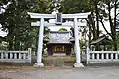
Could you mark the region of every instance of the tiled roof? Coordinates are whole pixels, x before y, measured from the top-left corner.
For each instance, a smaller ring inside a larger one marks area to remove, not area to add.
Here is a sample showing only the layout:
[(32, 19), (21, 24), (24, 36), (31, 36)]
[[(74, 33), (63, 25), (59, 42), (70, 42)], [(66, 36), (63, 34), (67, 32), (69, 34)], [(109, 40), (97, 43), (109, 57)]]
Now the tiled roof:
[(48, 33), (50, 34), (48, 36), (49, 40), (49, 43), (71, 43), (70, 40), (72, 37), (70, 31), (52, 31)]
[(92, 40), (90, 44), (95, 44), (100, 43), (101, 44), (105, 42), (105, 43), (108, 42), (109, 42), (109, 40), (108, 36), (104, 35), (102, 36), (101, 36), (96, 40)]

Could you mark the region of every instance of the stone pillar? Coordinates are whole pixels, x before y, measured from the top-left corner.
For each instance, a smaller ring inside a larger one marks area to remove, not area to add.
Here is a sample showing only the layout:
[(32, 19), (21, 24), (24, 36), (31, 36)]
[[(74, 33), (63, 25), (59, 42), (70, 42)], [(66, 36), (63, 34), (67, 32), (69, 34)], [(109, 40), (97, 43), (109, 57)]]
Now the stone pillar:
[(86, 42), (86, 56), (87, 54), (86, 58), (87, 60), (86, 59), (87, 64), (88, 64), (90, 57), (89, 50), (90, 52), (89, 46), (89, 42), (90, 41)]
[(43, 44), (43, 40), (44, 26), (44, 18), (41, 18), (40, 24), (39, 33), (38, 45), (37, 58), (37, 63), (34, 64), (35, 67), (44, 67), (44, 64), (42, 62), (42, 54)]
[(80, 57), (81, 59), (80, 54), (80, 50), (79, 41), (78, 37), (79, 39), (78, 32), (79, 32), (78, 29), (78, 25), (77, 18), (74, 18), (74, 30), (75, 42), (75, 47), (76, 59), (76, 64), (75, 62), (74, 67), (84, 67), (84, 66), (81, 62), (81, 60)]

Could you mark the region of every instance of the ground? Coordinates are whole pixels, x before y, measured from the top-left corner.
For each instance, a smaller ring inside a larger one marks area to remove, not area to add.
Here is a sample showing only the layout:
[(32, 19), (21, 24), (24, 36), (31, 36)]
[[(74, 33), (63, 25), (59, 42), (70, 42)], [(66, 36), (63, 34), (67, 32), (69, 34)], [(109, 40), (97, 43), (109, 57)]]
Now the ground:
[(119, 79), (119, 66), (111, 66), (105, 67), (107, 66), (103, 67), (105, 66), (88, 66), (84, 68), (79, 68), (67, 67), (57, 68), (59, 67), (51, 68), (47, 67), (43, 68), (35, 68), (31, 66), (30, 67), (28, 66), (29, 67), (25, 66), (24, 68), (24, 65), (21, 69), (17, 68), (19, 69), (15, 68), (17, 69), (12, 68), (14, 69), (6, 69), (0, 70), (0, 77), (1, 77), (0, 79)]

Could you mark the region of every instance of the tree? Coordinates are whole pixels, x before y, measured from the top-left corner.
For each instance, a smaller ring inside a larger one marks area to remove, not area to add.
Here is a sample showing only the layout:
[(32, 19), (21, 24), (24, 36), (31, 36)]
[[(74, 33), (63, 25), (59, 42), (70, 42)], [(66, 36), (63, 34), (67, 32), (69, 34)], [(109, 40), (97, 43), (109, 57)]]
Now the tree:
[[(107, 33), (108, 34), (109, 34), (112, 39), (113, 50), (117, 50), (117, 39), (118, 39), (116, 35), (116, 21), (118, 20), (116, 20), (118, 12), (117, 14), (117, 10), (119, 2), (118, 0), (103, 0), (103, 4), (106, 4), (107, 8), (106, 6), (107, 9), (105, 10), (108, 10), (107, 14), (107, 18), (108, 18), (111, 31), (111, 33), (110, 33), (106, 30), (105, 25), (103, 22), (103, 19), (105, 18), (100, 17), (101, 20), (100, 21), (102, 24), (104, 28)], [(114, 9), (114, 14), (112, 17), (111, 13), (112, 11), (110, 10)]]
[[(76, 13), (87, 12), (91, 11), (91, 16), (90, 14), (89, 20), (87, 20), (89, 24), (90, 30), (91, 30), (90, 33), (93, 33), (93, 39), (95, 40), (99, 38), (99, 18), (98, 14), (99, 16), (99, 11), (97, 5), (98, 7), (98, 2), (101, 0), (63, 0), (61, 4), (61, 8), (58, 10), (64, 13)], [(96, 45), (97, 50), (98, 50), (99, 46), (100, 45)], [(93, 19), (95, 18), (91, 18), (95, 16), (96, 20)], [(96, 15), (96, 16), (94, 15), (95, 13)], [(89, 37), (91, 37), (90, 35)]]
[[(40, 0), (41, 1), (37, 0), (11, 0), (12, 4), (9, 6), (4, 14), (4, 21), (2, 23), (3, 28), (2, 26), (2, 28), (3, 30), (8, 32), (8, 34), (6, 38), (6, 40), (8, 43), (9, 44), (8, 49), (11, 50), (25, 50), (29, 47), (31, 47), (34, 42), (36, 46), (37, 41), (36, 43), (38, 36), (38, 32), (39, 28), (34, 27), (30, 27), (30, 21), (32, 21), (28, 18), (30, 18), (27, 14), (28, 11), (35, 12), (45, 13), (49, 13), (53, 10), (51, 9), (50, 8), (51, 0), (44, 0), (46, 1)], [(1, 1), (4, 3), (3, 1), (5, 0)], [(8, 0), (5, 1), (8, 2)], [(48, 6), (47, 7), (47, 8), (44, 7)], [(45, 3), (46, 2), (48, 3)]]
[[(116, 29), (115, 31), (116, 25), (116, 10), (118, 6), (117, 5), (119, 4), (118, 0), (64, 0), (61, 2), (61, 6), (59, 10), (59, 11), (65, 13), (77, 13), (91, 11), (91, 15), (90, 15), (88, 20), (87, 20), (90, 32), (89, 32), (90, 34), (88, 35), (91, 35), (92, 32), (93, 36), (93, 40), (95, 40), (99, 38), (99, 32), (100, 34), (99, 27), (100, 29), (99, 23), (102, 23), (103, 27), (107, 33), (108, 34), (112, 37), (114, 50), (117, 50), (116, 35)], [(111, 30), (111, 33), (109, 33), (104, 25), (104, 24), (103, 20), (108, 17)], [(111, 17), (111, 9), (113, 9), (114, 7), (114, 18)], [(99, 45), (97, 44), (96, 46), (96, 50), (99, 50)], [(89, 40), (91, 40), (91, 38), (90, 38), (91, 36), (89, 36)], [(108, 13), (106, 13), (106, 10), (108, 10)]]
[(29, 7), (29, 2), (22, 0), (18, 1), (16, 0), (12, 0), (12, 3), (9, 7), (4, 14), (5, 21), (4, 22), (2, 25), (3, 26), (3, 30), (9, 31), (8, 32), (7, 38), (6, 40), (9, 44), (9, 48), (7, 49), (12, 50), (20, 50), (21, 47), (19, 46), (22, 44), (22, 40), (20, 42), (20, 39), (23, 39), (25, 38), (24, 35), (21, 35), (25, 33), (29, 34), (29, 30), (28, 32), (30, 25), (29, 27), (28, 22), (27, 17), (28, 19), (27, 10), (28, 12), (30, 5)]
[(61, 5), (59, 9), (59, 12), (66, 13), (78, 13), (91, 11), (90, 10), (88, 6), (87, 0), (62, 0), (61, 3)]
[(33, 5), (32, 12), (41, 13), (52, 13), (54, 9), (55, 8), (52, 0), (31, 0), (34, 1)]
[(114, 19), (111, 18), (111, 2), (110, 0), (108, 4), (107, 2), (108, 7), (109, 15), (108, 13), (109, 19), (109, 20), (111, 31), (113, 42), (114, 51), (115, 50), (117, 50), (117, 43), (116, 30), (116, 12), (118, 1), (119, 0), (113, 0), (112, 3), (114, 7), (113, 6), (114, 10)]

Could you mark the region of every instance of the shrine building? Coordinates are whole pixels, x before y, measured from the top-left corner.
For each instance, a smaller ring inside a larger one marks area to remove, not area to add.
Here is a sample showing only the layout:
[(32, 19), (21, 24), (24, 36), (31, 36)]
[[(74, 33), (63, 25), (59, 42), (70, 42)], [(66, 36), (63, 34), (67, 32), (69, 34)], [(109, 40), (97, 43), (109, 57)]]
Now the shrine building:
[(70, 55), (71, 53), (71, 49), (74, 48), (74, 37), (73, 39), (72, 35), (70, 31), (51, 31), (46, 35), (44, 37), (44, 43), (46, 43), (46, 44), (48, 55), (59, 54), (63, 54)]

